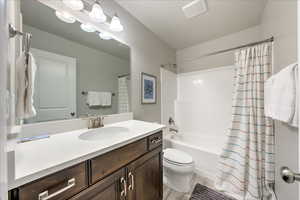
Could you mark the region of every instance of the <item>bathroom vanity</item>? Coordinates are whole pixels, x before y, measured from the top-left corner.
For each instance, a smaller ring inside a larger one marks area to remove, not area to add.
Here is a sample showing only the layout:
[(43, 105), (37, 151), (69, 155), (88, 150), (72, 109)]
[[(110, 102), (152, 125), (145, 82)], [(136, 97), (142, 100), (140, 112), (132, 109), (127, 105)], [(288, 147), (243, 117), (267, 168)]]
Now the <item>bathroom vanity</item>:
[[(110, 143), (103, 142), (106, 136), (104, 131), (98, 133), (105, 135), (97, 142), (95, 137), (90, 140), (92, 141), (84, 140), (81, 136), (89, 132), (88, 130), (73, 132), (71, 137), (75, 137), (81, 142), (87, 145), (80, 148), (90, 152), (77, 160), (78, 163), (64, 168), (54, 173), (43, 176), (42, 174), (48, 173), (57, 166), (51, 166), (47, 169), (37, 171), (16, 181), (17, 187), (10, 191), (10, 196), (12, 200), (62, 200), (70, 199), (75, 200), (117, 200), (121, 199), (136, 200), (157, 200), (162, 199), (162, 136), (161, 125), (132, 120), (131, 121), (123, 122), (107, 127), (98, 129), (99, 130), (118, 130), (120, 127), (128, 129), (128, 133), (124, 133), (123, 139), (115, 133), (111, 133), (110, 138), (115, 139), (115, 143)], [(51, 141), (51, 139), (63, 141), (62, 136), (66, 133), (61, 133), (60, 139), (50, 137), (49, 141), (34, 141), (32, 145), (35, 143), (46, 143)], [(88, 142), (93, 146), (99, 144), (98, 150), (94, 153), (88, 146)], [(138, 131), (143, 126), (147, 129), (143, 132)], [(34, 180), (37, 174), (43, 177)], [(90, 133), (97, 134), (97, 129), (95, 129)], [(34, 163), (29, 164), (26, 160), (26, 165), (34, 165)], [(23, 152), (25, 156), (31, 152)], [(30, 145), (30, 141), (29, 143), (20, 145)], [(36, 163), (40, 162), (37, 158)], [(60, 165), (65, 166), (62, 162)], [(92, 155), (99, 154), (95, 156)], [(79, 162), (81, 160), (85, 161)]]

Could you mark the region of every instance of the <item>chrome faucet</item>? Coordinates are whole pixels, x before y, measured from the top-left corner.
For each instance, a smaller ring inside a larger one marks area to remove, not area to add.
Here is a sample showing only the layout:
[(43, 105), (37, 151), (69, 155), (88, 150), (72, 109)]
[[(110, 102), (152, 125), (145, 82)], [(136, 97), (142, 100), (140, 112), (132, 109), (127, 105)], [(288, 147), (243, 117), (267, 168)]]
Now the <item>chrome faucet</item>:
[(89, 117), (88, 120), (88, 129), (90, 129), (104, 127), (104, 123), (103, 120), (104, 122), (104, 117), (102, 116), (97, 116), (95, 117)]

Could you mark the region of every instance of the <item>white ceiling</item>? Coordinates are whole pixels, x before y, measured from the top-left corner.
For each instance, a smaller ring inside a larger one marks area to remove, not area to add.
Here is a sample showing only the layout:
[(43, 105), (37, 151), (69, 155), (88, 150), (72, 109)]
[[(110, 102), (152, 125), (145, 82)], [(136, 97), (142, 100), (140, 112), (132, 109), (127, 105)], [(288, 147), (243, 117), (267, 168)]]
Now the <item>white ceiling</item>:
[(165, 42), (175, 49), (181, 49), (200, 43), (227, 35), (260, 24), (261, 17), (267, 0), (207, 0), (208, 6), (208, 12), (204, 14), (188, 20), (184, 15), (181, 8), (192, 0), (116, 0), (119, 4), (135, 17), (149, 29)]

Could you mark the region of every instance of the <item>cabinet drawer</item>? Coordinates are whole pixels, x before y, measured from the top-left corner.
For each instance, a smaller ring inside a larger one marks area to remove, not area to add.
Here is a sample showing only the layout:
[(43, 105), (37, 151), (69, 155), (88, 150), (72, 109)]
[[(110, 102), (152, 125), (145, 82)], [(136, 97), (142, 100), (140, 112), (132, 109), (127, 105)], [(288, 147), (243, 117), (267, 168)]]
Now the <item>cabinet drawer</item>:
[(157, 147), (161, 145), (162, 145), (162, 132), (159, 132), (155, 134), (148, 137), (148, 150), (152, 150)]
[[(20, 187), (19, 190), (19, 200), (41, 200), (45, 199), (54, 200), (64, 200), (69, 198), (83, 190), (88, 187), (88, 183), (86, 173), (86, 163), (81, 163), (81, 164), (71, 167), (51, 175)], [(48, 192), (48, 198), (46, 197)], [(40, 198), (43, 196), (45, 198)]]
[(110, 174), (124, 166), (130, 162), (141, 156), (147, 152), (147, 138), (146, 138), (130, 144), (102, 155), (91, 160), (91, 172), (92, 176), (91, 179), (92, 183), (94, 183), (100, 180), (106, 176)]

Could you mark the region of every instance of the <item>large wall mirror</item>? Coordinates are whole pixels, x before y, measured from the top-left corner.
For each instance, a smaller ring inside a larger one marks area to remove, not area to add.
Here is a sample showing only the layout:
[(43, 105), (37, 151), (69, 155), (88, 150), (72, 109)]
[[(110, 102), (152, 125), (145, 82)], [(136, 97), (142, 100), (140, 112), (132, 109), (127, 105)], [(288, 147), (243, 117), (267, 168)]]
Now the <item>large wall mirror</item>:
[(83, 31), (79, 22), (73, 23), (65, 23), (57, 17), (54, 10), (35, 0), (21, 1), (21, 11), (23, 18), (23, 31), (28, 32), (32, 34), (31, 52), (36, 61), (37, 68), (34, 89), (34, 106), (36, 110), (36, 116), (24, 120), (24, 123), (32, 123), (77, 118), (89, 115), (105, 115), (130, 112), (130, 48), (116, 40), (109, 38), (100, 38), (98, 34)]

